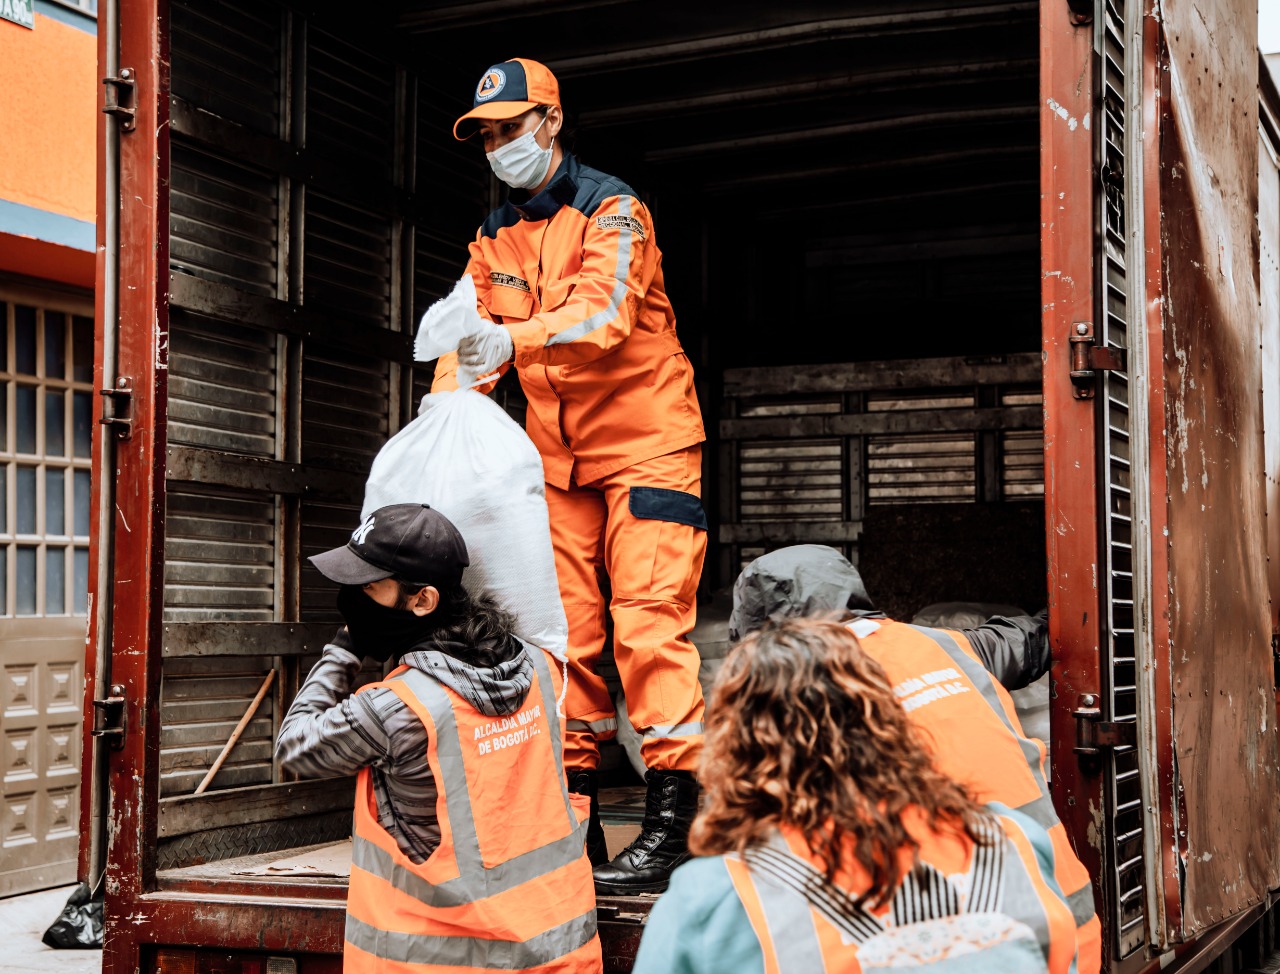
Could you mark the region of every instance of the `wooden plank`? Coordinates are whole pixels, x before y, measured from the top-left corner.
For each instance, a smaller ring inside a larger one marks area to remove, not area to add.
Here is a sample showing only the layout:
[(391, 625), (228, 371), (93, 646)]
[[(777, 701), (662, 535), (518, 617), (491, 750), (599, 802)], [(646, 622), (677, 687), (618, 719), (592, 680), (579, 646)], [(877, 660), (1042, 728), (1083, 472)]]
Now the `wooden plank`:
[(184, 795), (163, 799), (159, 802), (158, 836), (168, 838), (204, 831), (210, 828), (253, 824), (354, 808), (354, 778), (336, 778), (311, 781), (224, 789), (199, 795)]
[(209, 622), (167, 623), (164, 627), (164, 658), (207, 656), (260, 656), (264, 655), (295, 656), (318, 654), (335, 631), (335, 623), (265, 622), (235, 623)]
[(272, 298), (250, 294), (233, 287), (179, 272), (171, 272), (169, 281), (171, 306), (230, 321), (309, 338), (325, 345), (408, 364), (412, 361), (412, 335), (384, 328), (353, 327), (348, 319), (330, 315)]
[(719, 539), (722, 544), (761, 544), (774, 547), (800, 543), (813, 543), (838, 544), (858, 541), (861, 531), (861, 522), (821, 521), (794, 521), (780, 522), (773, 521), (732, 524), (721, 524), (719, 531)]
[(892, 433), (933, 433), (995, 429), (1039, 429), (1044, 419), (1041, 407), (1019, 406), (894, 413), (848, 414), (837, 416), (807, 416), (725, 420), (720, 423), (720, 434), (723, 439), (786, 439), (795, 437), (858, 436)]
[(724, 392), (726, 397), (743, 398), (755, 396), (902, 389), (926, 389), (1012, 383), (1037, 383), (1041, 381), (1041, 355), (1033, 352), (970, 358), (929, 358), (798, 366), (731, 369), (724, 373)]
[(289, 495), (304, 495), (317, 498), (344, 499), (363, 493), (364, 477), (331, 469), (189, 447), (170, 447), (167, 452), (166, 475), (168, 480), (215, 485)]

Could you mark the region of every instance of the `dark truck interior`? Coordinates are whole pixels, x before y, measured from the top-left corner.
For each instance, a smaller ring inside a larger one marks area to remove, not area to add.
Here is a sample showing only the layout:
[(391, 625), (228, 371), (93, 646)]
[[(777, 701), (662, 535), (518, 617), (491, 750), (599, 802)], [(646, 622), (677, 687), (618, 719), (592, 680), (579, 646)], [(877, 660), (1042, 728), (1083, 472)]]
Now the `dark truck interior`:
[[(351, 786), (290, 782), (271, 757), (278, 719), (337, 621), (332, 590), (301, 559), (344, 541), (357, 518), (364, 474), (382, 442), (413, 416), (431, 369), (411, 365), (411, 337), (422, 311), (459, 277), (475, 227), (499, 196), (479, 147), (455, 142), (449, 131), (484, 67), (517, 54), (546, 62), (559, 76), (574, 150), (584, 162), (626, 179), (652, 210), (682, 342), (695, 366), (707, 432), (703, 494), (712, 527), (696, 638), (710, 660), (725, 652), (726, 591), (743, 563), (788, 543), (831, 543), (860, 565), (873, 598), (899, 619), (939, 601), (1000, 602), (1035, 612), (1046, 600), (1040, 380), (1038, 48), (1037, 3), (924, 0), (710, 4), (642, 0), (494, 0), (465, 4), (407, 2), (348, 7), (341, 18), (268, 0), (174, 0), (171, 11), (171, 284), (164, 674), (156, 867), (163, 885), (296, 881), (341, 886), (322, 867), (294, 875), (268, 871), (270, 861), (350, 834)], [(205, 795), (192, 794), (270, 670), (279, 677)], [(518, 383), (504, 380), (497, 393), (514, 416), (522, 413)], [(620, 791), (612, 821), (640, 817)], [(613, 747), (606, 762), (626, 785), (626, 759)]]

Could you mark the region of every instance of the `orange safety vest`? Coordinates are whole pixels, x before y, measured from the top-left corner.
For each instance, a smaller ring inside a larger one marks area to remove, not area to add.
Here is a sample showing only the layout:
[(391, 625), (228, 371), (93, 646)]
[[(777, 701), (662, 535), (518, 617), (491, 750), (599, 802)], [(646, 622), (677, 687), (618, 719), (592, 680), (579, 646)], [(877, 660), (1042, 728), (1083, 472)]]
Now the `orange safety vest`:
[[(724, 857), (726, 868), (762, 950), (765, 974), (832, 974), (858, 971), (867, 972), (939, 964), (949, 970), (991, 970), (1069, 974), (1077, 963), (1076, 929), (1068, 907), (1042, 874), (1032, 838), (1014, 816), (991, 817), (979, 827), (988, 844), (977, 845), (965, 835), (931, 830), (917, 809), (909, 808), (902, 815), (909, 834), (920, 844), (913, 861), (912, 849), (899, 853), (904, 878), (887, 905), (874, 909), (856, 900), (869, 886), (869, 877), (856, 861), (838, 871), (834, 882), (829, 880), (797, 830), (787, 826), (764, 845)], [(961, 963), (954, 968), (945, 962), (953, 957)]]
[(526, 647), (536, 665), (533, 682), (522, 708), (506, 718), (484, 716), (457, 694), (419, 670), (402, 666), (377, 685), (392, 689), (421, 720), (428, 734), (427, 758), (438, 789), (437, 810), (441, 843), (422, 864), (413, 863), (379, 822), (371, 770), (365, 767), (358, 776), (343, 970), (403, 974), (491, 970), (599, 974), (602, 964), (591, 869), (584, 851), (589, 802), (566, 791), (562, 754), (563, 731), (556, 713), (557, 685), (543, 651)]
[[(701, 443), (705, 437), (691, 366), (677, 336), (650, 213), (625, 182), (580, 164), (569, 154), (547, 187), (523, 204), (507, 203), (489, 215), (471, 246), (467, 271), (474, 280), (481, 313), (510, 330), (520, 380), (529, 404), (525, 427), (542, 455), (546, 481), (566, 491), (573, 481), (583, 486), (634, 464)], [(456, 353), (440, 358), (432, 391), (456, 389)]]
[(1081, 947), (1079, 974), (1095, 974), (1101, 967), (1101, 925), (1094, 908), (1093, 889), (1088, 872), (1073, 850), (1065, 829), (1054, 808), (1044, 772), (1045, 746), (1041, 741), (1025, 736), (1010, 695), (983, 665), (961, 632), (915, 626), (885, 619), (861, 618), (849, 624), (864, 650), (885, 669), (896, 695), (916, 725), (924, 729), (938, 769), (967, 787), (979, 804), (997, 802), (1029, 817), (1047, 831), (1054, 847), (1055, 878), (1076, 919)]

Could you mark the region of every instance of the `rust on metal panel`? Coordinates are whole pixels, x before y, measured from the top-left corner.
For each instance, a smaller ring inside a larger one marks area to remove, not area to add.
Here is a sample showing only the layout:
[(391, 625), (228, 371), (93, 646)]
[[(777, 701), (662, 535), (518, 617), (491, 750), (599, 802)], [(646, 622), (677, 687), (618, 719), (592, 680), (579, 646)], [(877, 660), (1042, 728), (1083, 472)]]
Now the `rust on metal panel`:
[(1164, 366), (1166, 394), (1170, 612), (1176, 788), (1186, 807), (1184, 820), (1182, 932), (1186, 937), (1260, 902), (1280, 882), (1275, 815), (1280, 799), (1266, 564), (1256, 223), (1257, 95), (1256, 6), (1253, 0), (1223, 0), (1215, 4), (1168, 0), (1160, 5), (1170, 93), (1161, 115), (1161, 246), (1164, 264)]
[(222, 896), (216, 893), (163, 893), (146, 895), (130, 904), (130, 912), (116, 918), (117, 924), (131, 927), (130, 936), (135, 944), (235, 945), (235, 949), (257, 949), (283, 953), (341, 954), (345, 899), (317, 900), (281, 896), (279, 889), (265, 888), (257, 899), (246, 896)]
[(1152, 580), (1148, 627), (1153, 658), (1143, 661), (1143, 677), (1152, 690), (1152, 726), (1139, 728), (1156, 769), (1155, 812), (1159, 823), (1153, 840), (1148, 842), (1148, 881), (1158, 886), (1155, 896), (1149, 899), (1151, 940), (1163, 947), (1181, 928), (1180, 873), (1176, 851), (1177, 823), (1172, 736), (1172, 682), (1167, 648), (1170, 644), (1168, 541), (1167, 469), (1158, 459), (1167, 455), (1166, 388), (1158, 378), (1162, 375), (1164, 286), (1161, 239), (1159, 116), (1168, 94), (1157, 0), (1149, 0), (1144, 14), (1143, 43), (1143, 215), (1145, 251), (1145, 316), (1147, 336), (1148, 411), (1150, 515), (1149, 573)]
[[(1070, 337), (1074, 324), (1093, 317), (1093, 210), (1091, 113), (1093, 86), (1093, 49), (1090, 29), (1073, 25), (1068, 5), (1057, 0), (1042, 0), (1040, 19), (1042, 310), (1045, 487), (1050, 631), (1053, 648), (1052, 764), (1054, 801), (1083, 861), (1095, 878), (1101, 874), (1102, 839), (1098, 832), (1103, 814), (1102, 782), (1097, 769), (1083, 766), (1072, 748), (1077, 734), (1071, 713), (1080, 695), (1100, 691), (1097, 553), (1096, 450), (1091, 401), (1074, 399), (1070, 377)], [(1105, 923), (1109, 912), (1098, 906)]]
[(147, 924), (134, 919), (155, 871), (158, 722), (154, 704), (158, 697), (163, 540), (165, 415), (167, 378), (168, 188), (168, 58), (164, 0), (138, 0), (127, 5), (120, 20), (120, 64), (133, 70), (137, 79), (136, 128), (120, 139), (119, 354), (118, 373), (131, 379), (134, 392), (132, 436), (118, 445), (115, 526), (117, 542), (113, 571), (112, 682), (126, 687), (128, 732), (121, 750), (110, 761), (109, 857), (106, 886), (103, 968), (105, 974), (132, 974), (138, 967), (137, 937)]

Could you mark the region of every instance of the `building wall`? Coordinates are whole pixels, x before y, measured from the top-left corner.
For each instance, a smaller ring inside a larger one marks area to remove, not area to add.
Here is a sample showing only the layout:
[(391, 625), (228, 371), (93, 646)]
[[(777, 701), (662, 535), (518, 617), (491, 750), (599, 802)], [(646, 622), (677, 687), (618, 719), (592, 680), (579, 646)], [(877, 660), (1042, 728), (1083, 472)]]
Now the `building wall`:
[(97, 68), (96, 18), (50, 0), (35, 0), (33, 28), (0, 19), (0, 92), (0, 130), (6, 134), (0, 141), (0, 272), (91, 288), (93, 283), (95, 238), (95, 203), (96, 125), (102, 90)]
[(93, 305), (98, 107), (103, 93), (97, 63), (95, 0), (61, 3), (45, 0), (0, 0), (0, 14), (27, 19), (27, 25), (0, 19), (0, 301), (0, 728), (0, 897), (71, 882), (76, 877), (85, 629), (90, 521), (93, 380)]

